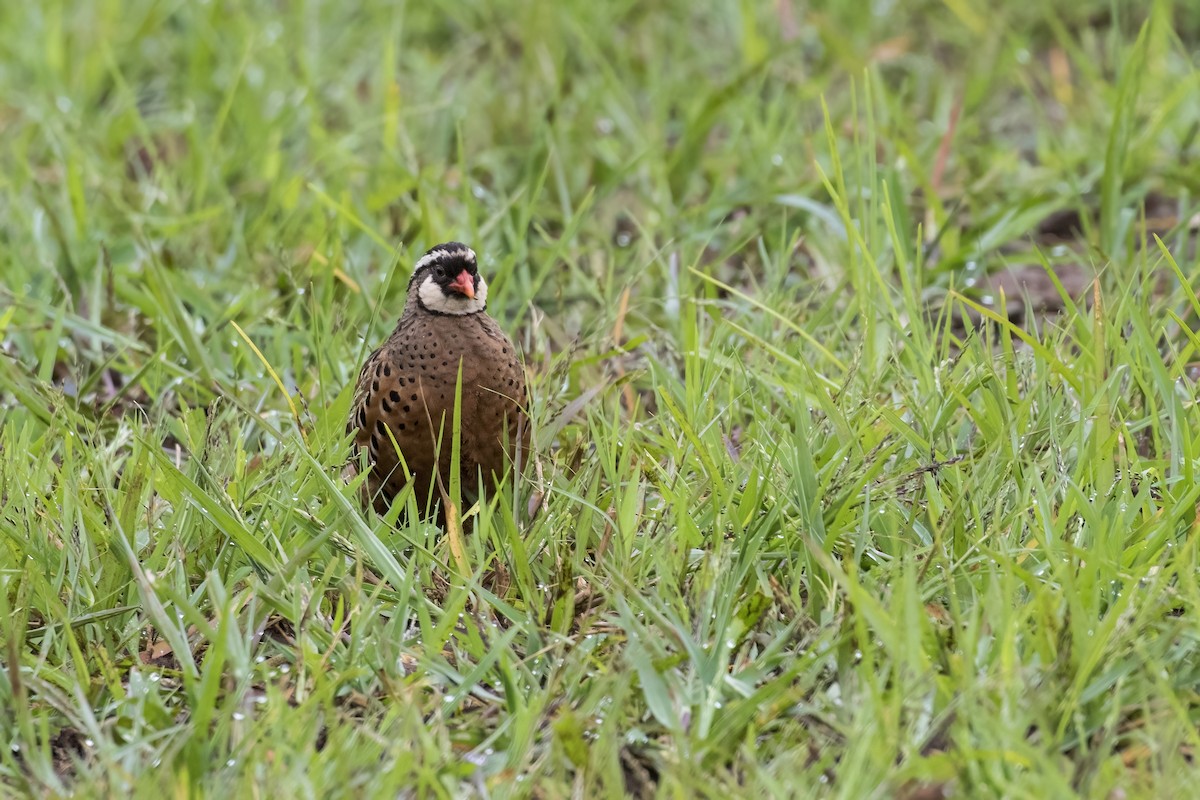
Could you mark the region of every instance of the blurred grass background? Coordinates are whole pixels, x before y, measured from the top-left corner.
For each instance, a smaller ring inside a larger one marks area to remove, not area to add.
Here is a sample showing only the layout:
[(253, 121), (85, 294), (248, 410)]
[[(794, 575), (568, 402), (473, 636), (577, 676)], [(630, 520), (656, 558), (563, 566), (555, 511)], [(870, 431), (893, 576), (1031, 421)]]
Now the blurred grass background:
[[(1188, 795), (1199, 736), (1196, 517), (1197, 220), (1200, 10), (1186, 1), (983, 3), (967, 0), (359, 3), (292, 1), (49, 0), (0, 6), (0, 660), (0, 780), (9, 791), (40, 796), (176, 795), (494, 797), (1154, 797)], [(482, 509), (461, 554), (432, 526), (399, 526), (361, 511), (339, 479), (350, 386), (364, 354), (392, 328), (412, 260), (429, 246), (452, 238), (472, 244), (492, 287), (490, 309), (527, 354), (542, 471)], [(524, 514), (531, 495), (545, 496), (539, 516)]]

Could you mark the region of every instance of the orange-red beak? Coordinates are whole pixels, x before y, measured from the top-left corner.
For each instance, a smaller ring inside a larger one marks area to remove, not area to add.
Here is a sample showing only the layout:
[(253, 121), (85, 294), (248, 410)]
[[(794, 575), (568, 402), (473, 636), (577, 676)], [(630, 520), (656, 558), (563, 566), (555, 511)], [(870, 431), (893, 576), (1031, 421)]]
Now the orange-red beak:
[(475, 295), (474, 280), (472, 276), (465, 268), (447, 287), (473, 300)]

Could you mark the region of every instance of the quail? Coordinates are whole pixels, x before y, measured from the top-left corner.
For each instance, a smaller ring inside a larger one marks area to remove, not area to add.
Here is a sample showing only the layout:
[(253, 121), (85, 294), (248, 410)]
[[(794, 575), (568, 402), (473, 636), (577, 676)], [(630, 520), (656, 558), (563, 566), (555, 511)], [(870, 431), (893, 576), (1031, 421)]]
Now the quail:
[[(518, 469), (530, 446), (525, 375), (513, 344), (486, 310), (488, 286), (478, 271), (476, 253), (464, 244), (453, 242), (435, 245), (418, 260), (408, 285), (406, 304), (391, 336), (366, 359), (358, 378), (346, 430), (354, 433), (352, 466), (366, 450), (369, 473), (365, 486), (377, 511), (384, 513), (409, 480), (408, 469), (419, 509), (440, 500), (438, 481), (449, 491), (455, 394), (461, 364), (460, 488), (465, 499), (474, 500), (482, 478), (484, 487), (490, 491), (514, 464)], [(444, 507), (438, 517), (445, 522)]]

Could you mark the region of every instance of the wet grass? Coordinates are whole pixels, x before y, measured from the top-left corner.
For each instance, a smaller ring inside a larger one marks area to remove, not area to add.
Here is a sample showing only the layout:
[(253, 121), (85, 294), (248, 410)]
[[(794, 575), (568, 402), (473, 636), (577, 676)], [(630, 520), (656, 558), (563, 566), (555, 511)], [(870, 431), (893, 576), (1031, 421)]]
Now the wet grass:
[[(61, 2), (0, 4), (0, 663), (0, 780), (8, 791), (40, 795), (640, 797), (1182, 797), (1194, 783), (1200, 697), (1196, 512), (1200, 435), (1196, 226), (1200, 16), (1187, 4), (913, 2), (695, 3), (475, 2), (432, 4)], [(490, 308), (527, 355), (540, 469), (480, 508), (465, 539), (367, 514), (340, 479), (351, 386), (362, 358), (393, 326), (411, 261), (430, 244), (455, 239), (472, 243), (492, 286)]]

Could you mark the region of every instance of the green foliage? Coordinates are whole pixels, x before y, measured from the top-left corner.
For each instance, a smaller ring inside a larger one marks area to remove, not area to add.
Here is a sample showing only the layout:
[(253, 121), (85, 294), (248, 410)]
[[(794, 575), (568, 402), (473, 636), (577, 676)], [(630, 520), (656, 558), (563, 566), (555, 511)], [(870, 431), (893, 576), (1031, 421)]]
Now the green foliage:
[[(1190, 4), (907, 2), (640, 3), (563, 1), (427, 3), (50, 1), (0, 5), (0, 785), (30, 795), (658, 797), (1148, 797), (1188, 795), (1200, 733), (1197, 522), (1200, 413), (1194, 398), (1200, 322), (1195, 235), (1200, 16)], [(538, 463), (451, 534), (366, 513), (342, 477), (351, 386), (364, 355), (391, 330), (414, 256), (450, 238), (472, 243), (491, 281), (491, 312), (513, 333), (530, 366)], [(976, 282), (1011, 265), (1038, 274), (1053, 315)], [(1068, 236), (1050, 239), (1046, 218), (1069, 211), (1078, 221)], [(1085, 294), (1060, 276), (1084, 273)]]

